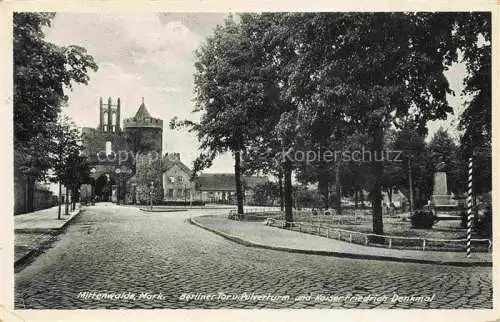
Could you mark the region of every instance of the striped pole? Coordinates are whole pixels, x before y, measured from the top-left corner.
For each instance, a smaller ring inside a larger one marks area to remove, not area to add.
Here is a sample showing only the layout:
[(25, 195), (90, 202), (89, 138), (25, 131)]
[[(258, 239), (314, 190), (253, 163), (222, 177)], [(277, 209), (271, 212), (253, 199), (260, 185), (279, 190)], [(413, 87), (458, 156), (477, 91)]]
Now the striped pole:
[(467, 257), (469, 258), (471, 254), (471, 247), (472, 227), (472, 222), (474, 217), (472, 212), (473, 194), (472, 183), (473, 175), (472, 177), (473, 169), (472, 171), (473, 165), (473, 158), (471, 157), (469, 158), (468, 167), (468, 179), (467, 202), (467, 216), (468, 214), (467, 221), (467, 248), (466, 246)]

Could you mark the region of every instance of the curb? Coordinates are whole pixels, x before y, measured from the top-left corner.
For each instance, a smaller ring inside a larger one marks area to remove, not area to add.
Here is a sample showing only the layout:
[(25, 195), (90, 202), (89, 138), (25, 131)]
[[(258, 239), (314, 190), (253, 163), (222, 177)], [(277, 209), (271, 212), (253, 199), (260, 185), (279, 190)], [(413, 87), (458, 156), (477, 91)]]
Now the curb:
[(149, 212), (153, 213), (157, 212), (159, 213), (176, 212), (183, 212), (189, 210), (187, 209), (173, 209), (155, 210), (151, 210), (140, 208), (138, 209), (144, 212)]
[(16, 233), (57, 233), (63, 230), (75, 217), (81, 213), (81, 208), (78, 208), (74, 213), (70, 213), (69, 217), (63, 223), (60, 227), (54, 228), (28, 228), (14, 229), (15, 234)]
[(53, 235), (49, 240), (44, 242), (31, 250), (18, 259), (14, 261), (14, 268), (20, 268), (24, 264), (30, 260), (34, 258), (40, 254), (44, 248), (53, 242), (55, 237), (63, 231), (75, 217), (77, 217), (82, 211), (81, 206), (64, 222), (62, 226), (58, 228), (46, 229), (41, 228), (35, 229), (25, 229), (15, 230), (15, 233), (45, 233)]
[(474, 266), (485, 267), (492, 267), (492, 262), (469, 262), (447, 261), (428, 260), (424, 259), (394, 257), (381, 255), (359, 254), (343, 252), (327, 251), (313, 250), (290, 248), (278, 246), (273, 246), (252, 242), (220, 231), (213, 228), (210, 228), (198, 222), (194, 218), (189, 218), (188, 221), (192, 224), (229, 240), (248, 247), (252, 247), (296, 253), (337, 257), (343, 258), (360, 259), (386, 261), (412, 263), (445, 265), (449, 266), (470, 267)]

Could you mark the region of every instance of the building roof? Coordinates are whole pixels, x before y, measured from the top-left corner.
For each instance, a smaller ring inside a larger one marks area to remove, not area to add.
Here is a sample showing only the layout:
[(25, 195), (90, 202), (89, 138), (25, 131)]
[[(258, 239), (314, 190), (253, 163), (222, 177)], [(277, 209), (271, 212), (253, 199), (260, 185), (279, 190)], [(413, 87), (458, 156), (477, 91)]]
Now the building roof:
[(142, 98), (142, 102), (138, 110), (135, 115), (135, 119), (138, 120), (140, 120), (146, 118), (151, 118), (151, 116), (144, 103), (144, 98)]
[(176, 165), (183, 171), (191, 175), (191, 170), (184, 164), (179, 160), (173, 160), (166, 158), (164, 158), (163, 165), (163, 172), (164, 172), (170, 169), (174, 166)]
[[(236, 191), (235, 180), (235, 175), (228, 173), (218, 173), (214, 174), (202, 174), (195, 178), (195, 182), (198, 190), (203, 191), (227, 191), (234, 192)], [(248, 189), (251, 189), (260, 184), (268, 182), (268, 178), (264, 176), (242, 176), (243, 186)]]

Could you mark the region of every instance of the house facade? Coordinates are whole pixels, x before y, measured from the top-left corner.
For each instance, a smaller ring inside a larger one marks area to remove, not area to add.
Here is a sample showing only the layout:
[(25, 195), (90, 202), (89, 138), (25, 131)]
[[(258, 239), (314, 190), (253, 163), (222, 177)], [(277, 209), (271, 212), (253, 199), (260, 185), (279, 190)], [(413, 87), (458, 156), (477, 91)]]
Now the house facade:
[(163, 173), (162, 177), (164, 190), (164, 201), (191, 201), (196, 200), (195, 183), (191, 179), (191, 172), (189, 168), (181, 162), (179, 153), (172, 153), (170, 154), (166, 154), (163, 159)]

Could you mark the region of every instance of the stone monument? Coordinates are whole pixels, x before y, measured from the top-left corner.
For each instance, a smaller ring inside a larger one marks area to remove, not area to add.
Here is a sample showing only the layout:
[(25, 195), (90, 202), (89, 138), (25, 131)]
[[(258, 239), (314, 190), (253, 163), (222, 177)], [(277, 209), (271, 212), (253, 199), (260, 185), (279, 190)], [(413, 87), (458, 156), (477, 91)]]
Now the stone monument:
[(444, 170), (446, 165), (443, 161), (436, 166), (436, 171), (434, 174), (434, 180), (432, 200), (431, 199), (433, 206), (454, 206), (458, 203), (453, 198), (451, 194), (449, 194), (447, 186), (447, 175)]

